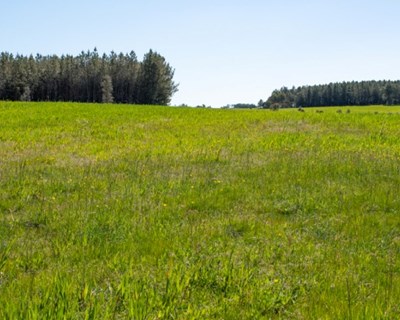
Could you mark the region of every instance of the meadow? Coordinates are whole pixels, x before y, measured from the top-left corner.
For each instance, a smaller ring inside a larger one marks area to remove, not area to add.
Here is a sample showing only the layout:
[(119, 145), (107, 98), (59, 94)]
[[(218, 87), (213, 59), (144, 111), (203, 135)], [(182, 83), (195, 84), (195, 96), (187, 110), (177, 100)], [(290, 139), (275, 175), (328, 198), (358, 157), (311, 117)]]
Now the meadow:
[(0, 102), (0, 319), (400, 319), (400, 107), (307, 108), (304, 113), (293, 109), (275, 111), (263, 110), (228, 110), (97, 104)]

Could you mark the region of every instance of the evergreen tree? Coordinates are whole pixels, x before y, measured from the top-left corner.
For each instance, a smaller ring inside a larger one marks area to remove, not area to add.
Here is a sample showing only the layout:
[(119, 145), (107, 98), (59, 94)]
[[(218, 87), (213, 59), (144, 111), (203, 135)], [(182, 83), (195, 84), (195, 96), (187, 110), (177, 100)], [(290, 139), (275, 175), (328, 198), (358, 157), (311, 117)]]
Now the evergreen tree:
[(112, 93), (113, 92), (112, 81), (111, 77), (109, 75), (105, 75), (102, 80), (101, 84), (102, 96), (102, 102), (105, 103), (112, 103), (114, 100)]
[(31, 101), (31, 91), (29, 86), (27, 84), (24, 88), (24, 90), (20, 98), (21, 101)]
[(117, 54), (113, 52), (100, 56), (95, 48), (93, 51), (82, 52), (77, 56), (65, 55), (59, 56), (43, 56), (39, 54), (27, 57), (20, 55), (15, 56), (6, 52), (0, 53), (0, 100), (61, 101), (96, 102), (138, 103), (149, 104), (168, 104), (172, 96), (178, 89), (173, 80), (174, 71), (160, 54), (150, 51), (145, 57), (145, 61), (139, 62), (133, 50), (128, 54)]
[(300, 107), (323, 106), (361, 105), (374, 104), (386, 104), (391, 105), (400, 103), (400, 81), (365, 81), (359, 82), (351, 81), (353, 82), (331, 83), (327, 85), (306, 86), (289, 89), (284, 87), (279, 90), (274, 90), (271, 95), (266, 101), (265, 106), (269, 108), (286, 107)]
[(165, 105), (169, 103), (172, 96), (177, 90), (177, 86), (173, 81), (174, 71), (161, 55), (151, 50), (144, 56), (139, 73), (138, 86), (138, 103), (155, 104)]

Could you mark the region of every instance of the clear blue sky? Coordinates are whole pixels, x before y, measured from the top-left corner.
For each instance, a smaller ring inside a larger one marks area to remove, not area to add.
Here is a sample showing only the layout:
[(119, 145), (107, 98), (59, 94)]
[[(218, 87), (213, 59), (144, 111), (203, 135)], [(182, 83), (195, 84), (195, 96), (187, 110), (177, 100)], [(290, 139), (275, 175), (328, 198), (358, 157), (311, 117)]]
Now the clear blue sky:
[(162, 54), (175, 69), (175, 80), (180, 83), (179, 91), (173, 98), (172, 104), (186, 103), (190, 105), (205, 104), (217, 107), (230, 103), (257, 103), (259, 99), (266, 99), (274, 89), (286, 86), (327, 83), (335, 81), (400, 79), (400, 0), (197, 0), (142, 0), (63, 0), (1, 0), (0, 39), (0, 51), (25, 54), (77, 54), (81, 51), (97, 47), (100, 53), (113, 51), (126, 53), (134, 49), (140, 60), (150, 48)]

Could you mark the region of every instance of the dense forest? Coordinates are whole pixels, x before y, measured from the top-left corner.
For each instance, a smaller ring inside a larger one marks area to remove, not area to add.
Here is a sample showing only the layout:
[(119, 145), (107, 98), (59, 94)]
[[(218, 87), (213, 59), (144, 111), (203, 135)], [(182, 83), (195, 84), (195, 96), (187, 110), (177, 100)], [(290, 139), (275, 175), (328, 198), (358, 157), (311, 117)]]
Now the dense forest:
[(0, 100), (45, 101), (107, 102), (149, 104), (165, 105), (169, 103), (178, 86), (173, 82), (174, 71), (161, 55), (151, 50), (145, 55), (142, 61), (138, 61), (137, 56), (133, 51), (127, 54), (113, 52), (100, 56), (96, 49), (92, 51), (82, 52), (79, 56), (64, 55), (60, 57), (56, 55), (46, 56), (39, 55), (33, 56), (14, 55), (6, 52), (0, 53)]
[(273, 91), (270, 97), (264, 102), (258, 103), (264, 107), (274, 109), (278, 108), (299, 107), (324, 106), (363, 105), (380, 105), (378, 104), (392, 105), (400, 103), (400, 81), (368, 81), (356, 82), (350, 82), (332, 83), (325, 85), (321, 85), (294, 87), (290, 89), (286, 87)]

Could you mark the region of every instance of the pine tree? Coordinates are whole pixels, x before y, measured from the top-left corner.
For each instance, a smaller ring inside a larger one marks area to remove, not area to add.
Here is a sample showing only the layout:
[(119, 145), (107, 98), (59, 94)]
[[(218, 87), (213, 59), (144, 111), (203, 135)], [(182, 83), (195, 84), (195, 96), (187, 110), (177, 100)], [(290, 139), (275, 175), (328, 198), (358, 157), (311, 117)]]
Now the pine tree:
[(31, 91), (29, 86), (27, 84), (24, 88), (24, 90), (20, 98), (21, 101), (31, 101)]
[(174, 71), (161, 55), (150, 50), (144, 57), (140, 70), (138, 82), (138, 103), (166, 105), (170, 102), (172, 96), (178, 89), (178, 85), (173, 82)]
[(109, 75), (105, 75), (102, 79), (101, 84), (102, 98), (102, 102), (105, 103), (112, 103), (114, 100), (113, 95), (113, 91), (112, 80), (110, 76)]

